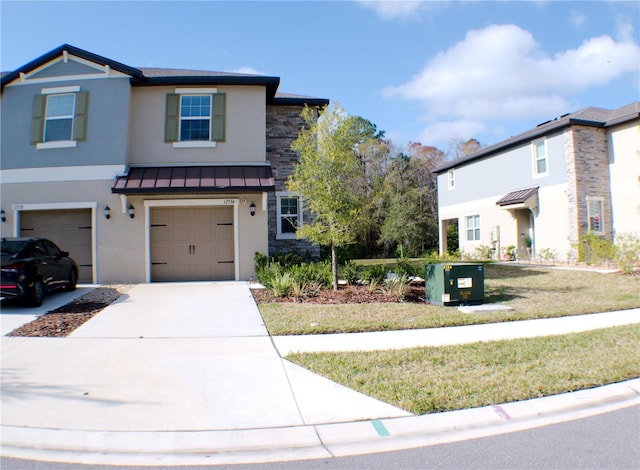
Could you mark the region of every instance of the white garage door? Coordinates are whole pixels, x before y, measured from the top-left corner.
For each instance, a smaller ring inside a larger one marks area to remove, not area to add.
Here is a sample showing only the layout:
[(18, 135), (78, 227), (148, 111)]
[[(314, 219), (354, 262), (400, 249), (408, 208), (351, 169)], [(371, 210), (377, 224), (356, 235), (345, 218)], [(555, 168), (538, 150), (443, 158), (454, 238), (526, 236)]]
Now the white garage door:
[(231, 207), (214, 207), (172, 208), (155, 208), (151, 210), (151, 281), (192, 281), (215, 280), (231, 280), (235, 279), (234, 258), (234, 245), (233, 212)]
[(79, 276), (79, 282), (92, 282), (92, 240), (91, 209), (75, 209), (71, 210), (27, 211), (20, 212), (20, 236), (27, 237), (40, 237), (49, 239), (59, 246), (61, 250), (69, 252), (71, 257), (78, 263), (80, 269)]

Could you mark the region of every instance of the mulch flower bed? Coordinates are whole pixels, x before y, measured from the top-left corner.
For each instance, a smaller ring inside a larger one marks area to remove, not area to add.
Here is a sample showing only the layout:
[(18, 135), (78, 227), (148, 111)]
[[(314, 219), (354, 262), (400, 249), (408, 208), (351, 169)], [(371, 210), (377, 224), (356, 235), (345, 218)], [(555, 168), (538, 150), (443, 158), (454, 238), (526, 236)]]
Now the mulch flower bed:
[(69, 303), (51, 311), (24, 325), (10, 332), (6, 336), (35, 337), (66, 337), (72, 332), (120, 297), (121, 293), (120, 288), (112, 287), (100, 287), (83, 295)]
[[(252, 293), (257, 303), (270, 303), (277, 302), (288, 303), (333, 304), (366, 303), (396, 303), (400, 302), (396, 296), (385, 292), (379, 289), (371, 293), (367, 286), (340, 286), (339, 290), (335, 292), (332, 288), (325, 289), (321, 289), (297, 298), (292, 296), (284, 297), (277, 297), (269, 289), (252, 289)], [(409, 303), (425, 303), (425, 291), (424, 286), (411, 286), (408, 293), (402, 301)]]

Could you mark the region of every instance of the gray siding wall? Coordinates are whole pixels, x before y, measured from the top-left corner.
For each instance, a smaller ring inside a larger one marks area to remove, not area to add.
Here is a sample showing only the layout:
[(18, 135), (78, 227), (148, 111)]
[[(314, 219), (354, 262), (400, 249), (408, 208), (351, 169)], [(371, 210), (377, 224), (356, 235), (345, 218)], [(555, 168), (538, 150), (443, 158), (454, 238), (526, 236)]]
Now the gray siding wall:
[(533, 166), (532, 148), (530, 142), (486, 158), (455, 168), (455, 189), (448, 189), (448, 172), (443, 173), (438, 176), (438, 195), (440, 207), (468, 202), (480, 199), (502, 195), (514, 190), (537, 186), (543, 187), (559, 184), (566, 182), (566, 164), (563, 134), (561, 132), (546, 137), (548, 176), (534, 177)]
[[(130, 87), (128, 78), (110, 78), (85, 80), (61, 81), (5, 87), (2, 94), (1, 127), (1, 161), (2, 169), (32, 168), (68, 166), (125, 164)], [(76, 148), (46, 149), (38, 150), (35, 145), (31, 145), (30, 136), (34, 97), (41, 93), (42, 88), (61, 87), (80, 86), (81, 91), (89, 91), (88, 129), (86, 142), (78, 142)]]
[(48, 67), (29, 77), (39, 79), (57, 77), (66, 77), (76, 75), (100, 74), (105, 72), (84, 64), (71, 60), (66, 63), (60, 62)]
[[(291, 145), (305, 124), (300, 115), (303, 110), (303, 106), (279, 106), (267, 105), (266, 132), (267, 160), (271, 163), (275, 181), (276, 191), (286, 191), (286, 181), (293, 172), (294, 168), (298, 161), (298, 155), (291, 150)], [(269, 251), (268, 255), (272, 256), (277, 253), (290, 252), (294, 251), (304, 255), (307, 251), (313, 258), (319, 256), (319, 246), (312, 244), (305, 240), (277, 239), (277, 199), (275, 193), (268, 193), (268, 222), (269, 230), (268, 237)], [(303, 221), (311, 221), (311, 215), (307, 211), (303, 215)]]

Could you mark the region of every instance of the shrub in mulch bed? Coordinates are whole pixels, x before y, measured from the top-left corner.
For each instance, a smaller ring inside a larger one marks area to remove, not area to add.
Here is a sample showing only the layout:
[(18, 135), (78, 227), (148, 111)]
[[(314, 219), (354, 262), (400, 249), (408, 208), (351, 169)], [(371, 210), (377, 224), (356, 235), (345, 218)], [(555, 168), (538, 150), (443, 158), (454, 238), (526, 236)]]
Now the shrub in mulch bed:
[(65, 337), (79, 327), (117, 299), (121, 294), (116, 288), (97, 288), (67, 304), (55, 309), (16, 329), (7, 334), (7, 336), (36, 337)]
[[(337, 292), (330, 288), (316, 290), (312, 295), (305, 295), (298, 297), (291, 296), (281, 297), (275, 296), (271, 290), (267, 289), (252, 289), (252, 293), (256, 303), (275, 303), (279, 302), (327, 304), (370, 303), (395, 303), (399, 302), (397, 297), (381, 289), (371, 292), (367, 286), (341, 286)], [(425, 294), (424, 287), (416, 286), (410, 286), (409, 291), (402, 301), (406, 303), (425, 303)]]

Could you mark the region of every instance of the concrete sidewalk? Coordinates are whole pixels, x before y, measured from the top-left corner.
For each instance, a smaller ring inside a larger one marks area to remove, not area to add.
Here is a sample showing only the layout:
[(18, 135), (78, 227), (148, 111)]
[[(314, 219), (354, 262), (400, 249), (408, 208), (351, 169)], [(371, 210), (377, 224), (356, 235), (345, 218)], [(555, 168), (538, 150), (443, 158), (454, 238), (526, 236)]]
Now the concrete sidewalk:
[(277, 336), (273, 338), (274, 343), (282, 356), (297, 352), (367, 351), (450, 345), (489, 341), (568, 334), (636, 323), (640, 323), (640, 309), (619, 311), (545, 319), (518, 321), (454, 327), (380, 332), (294, 336)]
[[(285, 360), (278, 354), (301, 348), (307, 343), (322, 350), (392, 347), (409, 347), (434, 341), (431, 330), (311, 337), (270, 338), (246, 283), (140, 284), (66, 338), (36, 338), (2, 337), (2, 415), (1, 440), (2, 456), (84, 463), (155, 465), (253, 462), (317, 458), (405, 448), (537, 426), (562, 419), (638, 404), (640, 380), (540, 400), (418, 417), (339, 385)], [(463, 327), (437, 330), (436, 337), (443, 337), (443, 330), (450, 339), (485, 340), (502, 325), (484, 325), (482, 329)], [(640, 310), (590, 316), (588, 329), (640, 321)], [(536, 331), (529, 322), (512, 323), (521, 336), (538, 331), (547, 335), (565, 332), (562, 319), (540, 320)], [(583, 316), (567, 321), (576, 328)]]

